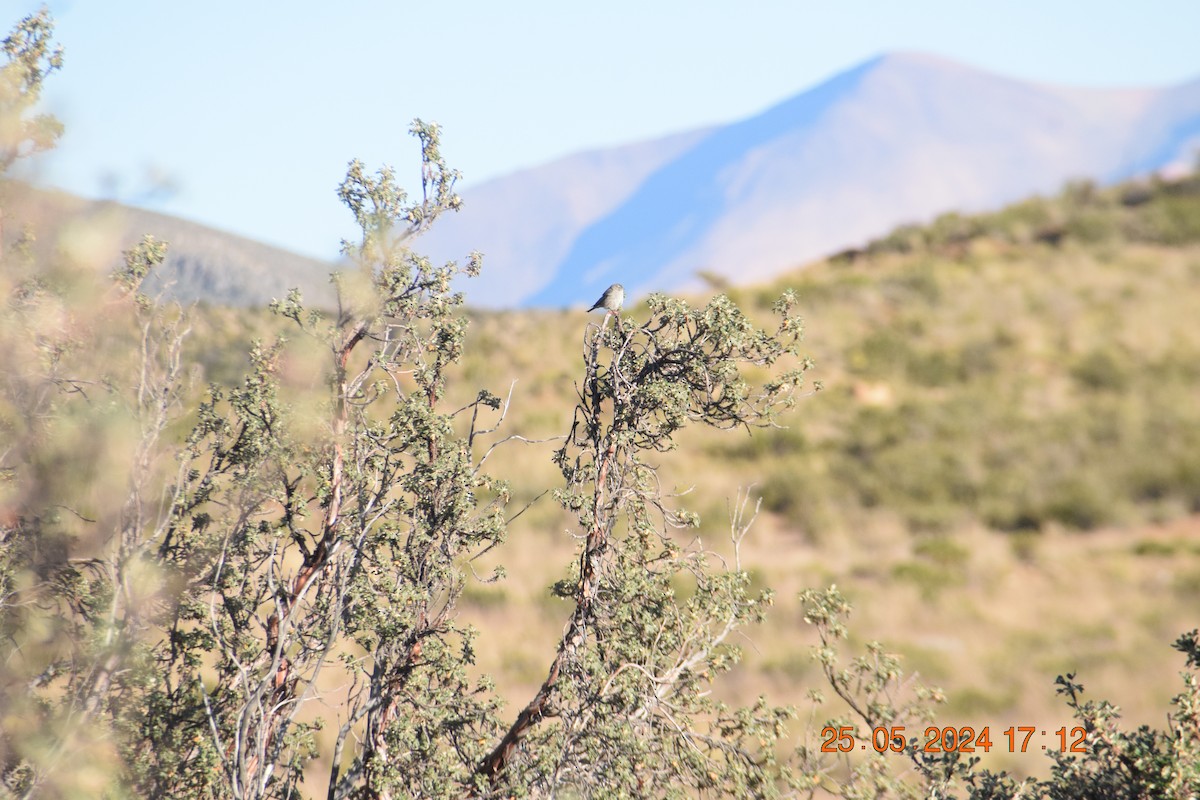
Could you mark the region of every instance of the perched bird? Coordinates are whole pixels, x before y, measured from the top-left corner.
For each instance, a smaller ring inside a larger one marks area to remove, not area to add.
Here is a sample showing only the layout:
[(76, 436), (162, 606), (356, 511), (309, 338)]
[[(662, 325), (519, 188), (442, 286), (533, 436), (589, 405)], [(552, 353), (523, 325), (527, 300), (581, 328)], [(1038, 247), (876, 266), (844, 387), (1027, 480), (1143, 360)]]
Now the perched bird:
[(622, 285), (617, 282), (608, 287), (605, 291), (592, 307), (588, 309), (589, 312), (599, 308), (603, 308), (610, 312), (619, 312), (624, 301), (625, 291)]

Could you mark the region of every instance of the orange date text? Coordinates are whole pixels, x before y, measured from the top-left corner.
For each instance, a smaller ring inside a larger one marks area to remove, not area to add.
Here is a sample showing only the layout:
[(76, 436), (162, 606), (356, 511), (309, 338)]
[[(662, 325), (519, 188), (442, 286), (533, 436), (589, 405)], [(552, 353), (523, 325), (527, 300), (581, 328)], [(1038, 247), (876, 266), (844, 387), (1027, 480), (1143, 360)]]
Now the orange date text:
[(889, 751), (900, 753), (909, 750), (926, 753), (990, 753), (994, 747), (1000, 752), (1019, 753), (1055, 750), (1065, 753), (1086, 753), (1086, 730), (1080, 725), (1070, 729), (1064, 726), (1052, 731), (1031, 726), (1009, 726), (994, 738), (989, 725), (978, 729), (972, 726), (954, 727), (928, 726), (919, 734), (906, 732), (906, 726), (874, 727), (868, 736), (860, 735), (856, 726), (825, 726), (821, 732), (821, 751), (831, 753), (873, 750), (881, 753)]

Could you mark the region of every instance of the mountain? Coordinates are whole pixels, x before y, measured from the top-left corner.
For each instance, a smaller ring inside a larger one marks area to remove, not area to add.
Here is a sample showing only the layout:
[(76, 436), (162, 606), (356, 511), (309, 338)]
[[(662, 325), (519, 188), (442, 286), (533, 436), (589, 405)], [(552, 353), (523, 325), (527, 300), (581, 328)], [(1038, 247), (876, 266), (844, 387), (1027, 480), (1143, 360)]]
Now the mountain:
[(333, 263), (311, 258), (189, 221), (148, 211), (123, 207), (126, 218), (125, 230), (136, 239), (142, 234), (148, 233), (169, 242), (168, 257), (156, 276), (161, 284), (169, 284), (169, 294), (183, 300), (204, 300), (227, 305), (264, 306), (274, 299), (283, 299), (292, 288), (299, 288), (307, 301), (315, 305), (331, 306), (335, 297), (328, 276), (337, 268)]
[[(610, 282), (623, 282), (630, 294), (690, 288), (699, 273), (721, 275), (736, 284), (763, 280), (820, 257), (861, 244), (901, 224), (925, 221), (941, 213), (985, 211), (1033, 194), (1056, 191), (1066, 180), (1084, 178), (1108, 184), (1134, 175), (1191, 166), (1200, 147), (1200, 79), (1174, 87), (1112, 90), (1067, 88), (1014, 80), (923, 54), (892, 54), (873, 59), (742, 121), (572, 156), (465, 189), (463, 211), (444, 216), (416, 247), (437, 260), (461, 259), (476, 248), (486, 254), (483, 275), (463, 284), (471, 304), (481, 306), (570, 306), (593, 300)], [(99, 266), (109, 267), (145, 232), (171, 243), (162, 278), (175, 298), (260, 306), (298, 285), (308, 300), (327, 305), (333, 297), (327, 278), (334, 265), (173, 217), (107, 202), (91, 202), (46, 190), (25, 197), (44, 219), (71, 219), (69, 239)]]
[[(260, 306), (286, 295), (290, 288), (299, 287), (307, 300), (328, 306), (334, 298), (328, 277), (335, 265), (179, 218), (107, 201), (90, 201), (59, 191), (34, 189), (16, 182), (3, 183), (5, 205), (16, 210), (10, 218), (20, 226), (31, 225), (40, 248), (61, 250), (80, 263), (107, 270), (120, 263), (121, 253), (149, 234), (169, 244), (166, 262), (152, 273), (145, 288), (152, 294), (160, 292), (186, 302), (200, 300), (234, 306)], [(5, 230), (5, 239), (10, 242), (20, 230)]]
[(483, 305), (575, 306), (617, 280), (633, 293), (686, 287), (701, 270), (741, 282), (764, 279), (812, 259), (858, 244), (899, 224), (922, 221), (945, 211), (983, 211), (1034, 193), (1057, 190), (1066, 180), (1084, 178), (1110, 183), (1132, 175), (1190, 163), (1200, 145), (1200, 81), (1163, 89), (1086, 89), (1051, 86), (1009, 79), (924, 54), (895, 54), (875, 58), (746, 120), (656, 141), (578, 155), (464, 190), (464, 211), (436, 226), (418, 246), (438, 259), (459, 258), (474, 248), (485, 252), (485, 273), (468, 286), (472, 302)]
[(469, 283), (470, 297), (474, 304), (493, 306), (511, 305), (526, 299), (533, 290), (547, 283), (549, 266), (566, 258), (582, 233), (626, 202), (634, 188), (692, 149), (712, 131), (700, 130), (655, 140), (569, 156), (555, 162), (483, 184), (463, 193), (469, 205), (457, 214), (443, 216), (416, 247), (442, 260), (459, 259), (474, 249), (486, 251), (485, 274)]

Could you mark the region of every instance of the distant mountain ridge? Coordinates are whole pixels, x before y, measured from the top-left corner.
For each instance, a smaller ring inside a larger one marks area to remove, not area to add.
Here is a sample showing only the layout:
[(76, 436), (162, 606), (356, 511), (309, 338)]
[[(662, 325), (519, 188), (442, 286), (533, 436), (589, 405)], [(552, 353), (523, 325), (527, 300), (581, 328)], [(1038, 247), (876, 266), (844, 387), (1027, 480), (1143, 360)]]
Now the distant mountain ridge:
[[(1166, 88), (1104, 90), (1060, 87), (1010, 79), (925, 54), (901, 53), (876, 57), (741, 121), (603, 150), (583, 152), (465, 189), (463, 211), (444, 216), (414, 247), (438, 260), (462, 259), (473, 249), (485, 253), (483, 274), (462, 284), (470, 304), (484, 307), (575, 306), (592, 301), (608, 283), (621, 281), (633, 297), (654, 290), (693, 288), (698, 272), (717, 274), (736, 284), (761, 280), (884, 234), (901, 224), (926, 221), (945, 211), (987, 211), (1035, 193), (1055, 192), (1066, 180), (1082, 178), (1111, 183), (1131, 176), (1194, 164), (1200, 148), (1200, 79)], [(262, 305), (296, 287), (318, 306), (333, 300), (328, 275), (337, 266), (163, 214), (46, 191), (37, 202), (46, 216), (76, 216), (75, 228), (90, 228), (86, 256), (109, 268), (145, 232), (170, 242), (168, 262), (159, 275), (173, 297), (235, 305)]]
[(417, 246), (438, 258), (458, 258), (473, 248), (485, 252), (484, 276), (466, 285), (473, 304), (563, 306), (582, 303), (611, 282), (620, 281), (634, 294), (687, 286), (701, 270), (741, 282), (759, 280), (881, 234), (899, 224), (924, 220), (944, 212), (991, 209), (1033, 193), (1057, 190), (1068, 179), (1089, 178), (1105, 183), (1191, 161), (1200, 146), (1200, 80), (1164, 89), (1082, 89), (1043, 85), (1002, 77), (928, 55), (905, 53), (877, 57), (743, 121), (661, 140), (575, 156), (498, 179), (464, 191), (464, 211), (440, 222)]
[(123, 207), (127, 216), (126, 230), (131, 234), (151, 234), (169, 243), (167, 260), (149, 287), (168, 286), (168, 294), (183, 300), (202, 300), (234, 306), (265, 306), (274, 299), (283, 299), (292, 288), (299, 288), (308, 303), (329, 308), (335, 300), (329, 276), (337, 267), (334, 263), (311, 258), (236, 235), (177, 218), (138, 209)]
[[(261, 306), (286, 295), (291, 288), (300, 288), (306, 299), (318, 305), (331, 305), (334, 295), (328, 278), (336, 265), (176, 217), (107, 201), (90, 201), (61, 191), (37, 189), (15, 182), (4, 182), (5, 200), (18, 211), (11, 216), (16, 224), (33, 226), (39, 247), (58, 249), (77, 262), (108, 271), (120, 263), (122, 253), (148, 234), (169, 244), (165, 264), (151, 273), (145, 288), (151, 294), (160, 293), (185, 302), (202, 301), (235, 306)], [(10, 242), (20, 230), (5, 230), (5, 239)]]

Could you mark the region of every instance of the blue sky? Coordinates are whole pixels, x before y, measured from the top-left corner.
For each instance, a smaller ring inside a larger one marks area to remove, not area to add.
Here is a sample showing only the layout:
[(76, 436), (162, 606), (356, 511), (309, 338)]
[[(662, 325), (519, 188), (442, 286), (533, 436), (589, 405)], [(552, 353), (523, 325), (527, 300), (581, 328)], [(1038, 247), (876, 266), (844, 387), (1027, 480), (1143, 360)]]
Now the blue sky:
[[(417, 116), (443, 124), (446, 158), (464, 173), (463, 187), (580, 150), (614, 145), (746, 117), (880, 52), (922, 50), (1018, 78), (1085, 86), (1162, 85), (1200, 77), (1200, 3), (1195, 0), (1039, 0), (890, 0), (693, 2), (612, 0), (602, 3), (522, 2), (406, 2), (176, 3), (123, 0), (61, 0), (50, 4), (66, 54), (65, 68), (47, 86), (46, 103), (67, 125), (59, 150), (37, 166), (42, 181), (90, 196), (115, 197), (313, 255), (333, 257), (341, 237), (352, 235), (352, 222), (334, 195), (348, 160), (359, 157), (372, 167), (392, 163), (402, 177), (415, 176), (416, 149), (406, 127)], [(39, 4), (0, 0), (0, 24), (6, 29)]]

